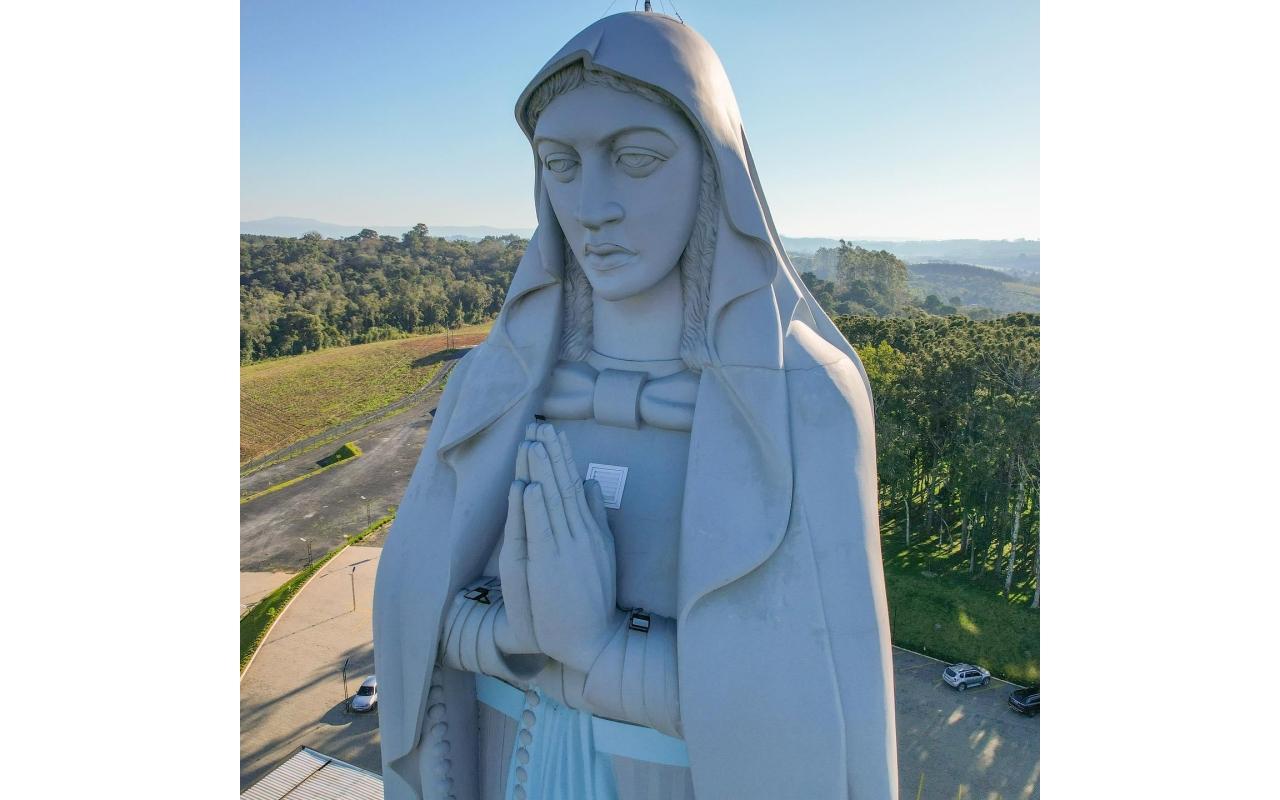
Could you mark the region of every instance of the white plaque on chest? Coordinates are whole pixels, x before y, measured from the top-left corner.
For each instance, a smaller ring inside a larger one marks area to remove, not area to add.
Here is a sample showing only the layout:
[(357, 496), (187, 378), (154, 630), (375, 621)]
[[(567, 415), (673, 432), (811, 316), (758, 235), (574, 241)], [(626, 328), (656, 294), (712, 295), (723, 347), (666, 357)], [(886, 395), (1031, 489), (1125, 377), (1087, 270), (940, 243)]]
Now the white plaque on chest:
[(615, 510), (620, 508), (624, 489), (629, 469), (628, 467), (595, 463), (589, 463), (586, 474), (586, 480), (595, 480), (599, 483), (606, 507)]

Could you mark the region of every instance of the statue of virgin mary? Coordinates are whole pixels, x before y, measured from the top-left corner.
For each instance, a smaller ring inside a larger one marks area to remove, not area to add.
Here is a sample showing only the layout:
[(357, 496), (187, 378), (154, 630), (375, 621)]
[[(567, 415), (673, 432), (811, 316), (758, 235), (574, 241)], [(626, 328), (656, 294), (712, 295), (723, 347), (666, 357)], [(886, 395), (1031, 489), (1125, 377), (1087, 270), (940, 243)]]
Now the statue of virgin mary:
[(532, 144), (537, 227), (488, 339), (455, 367), (381, 558), (373, 607), (385, 797), (472, 800), (682, 800), (686, 798), (897, 798), (896, 745), (888, 617), (880, 556), (872, 403), (859, 358), (804, 286), (784, 252), (770, 215), (728, 77), (709, 43), (683, 23), (655, 13), (624, 13), (599, 20), (571, 39), (535, 76), (516, 103), (516, 119)]

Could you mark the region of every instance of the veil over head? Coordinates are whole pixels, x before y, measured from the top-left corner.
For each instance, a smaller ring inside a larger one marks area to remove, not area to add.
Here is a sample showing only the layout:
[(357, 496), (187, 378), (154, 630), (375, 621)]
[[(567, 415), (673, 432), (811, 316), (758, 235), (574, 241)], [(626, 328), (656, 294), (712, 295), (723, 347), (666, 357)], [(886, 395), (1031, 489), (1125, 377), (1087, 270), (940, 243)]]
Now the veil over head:
[[(532, 145), (533, 133), (526, 110), (534, 91), (552, 74), (577, 61), (586, 68), (610, 72), (662, 92), (674, 101), (699, 131), (714, 158), (720, 195), (721, 217), (712, 272), (707, 338), (713, 363), (781, 368), (780, 344), (792, 319), (802, 321), (857, 363), (855, 352), (821, 309), (786, 256), (769, 210), (747, 141), (736, 98), (719, 57), (703, 37), (687, 25), (660, 14), (629, 12), (603, 18), (577, 34), (534, 76), (516, 103), (516, 119)], [(520, 271), (542, 271), (559, 280), (564, 259), (558, 225), (542, 183), (542, 171), (535, 151), (533, 155), (538, 231), (537, 264), (521, 263)], [(731, 303), (767, 285), (775, 299), (774, 330), (761, 330), (761, 314), (738, 315), (726, 313)], [(517, 278), (510, 296), (514, 298), (522, 281)]]

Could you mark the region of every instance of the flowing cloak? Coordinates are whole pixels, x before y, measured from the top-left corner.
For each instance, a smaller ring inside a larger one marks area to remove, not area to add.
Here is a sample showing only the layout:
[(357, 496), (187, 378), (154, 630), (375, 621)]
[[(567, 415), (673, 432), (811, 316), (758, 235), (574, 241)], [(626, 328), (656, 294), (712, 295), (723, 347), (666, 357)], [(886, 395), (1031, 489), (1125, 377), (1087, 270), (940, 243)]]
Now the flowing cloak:
[[(534, 78), (517, 103), (517, 119), (531, 140), (524, 105), (541, 80), (574, 60), (665, 91), (698, 127), (716, 162), (720, 204), (706, 322), (710, 363), (701, 372), (690, 443), (680, 538), (676, 621), (681, 719), (698, 798), (897, 798), (896, 747), (889, 629), (879, 545), (873, 416), (869, 388), (858, 357), (809, 293), (783, 252), (758, 180), (729, 80), (715, 52), (693, 29), (658, 14), (627, 13), (600, 19), (573, 38)], [(517, 446), (537, 409), (559, 352), (562, 312), (563, 237), (542, 187), (535, 153), (535, 193), (539, 222), (490, 336), (455, 367), (384, 549), (376, 583), (373, 622), (386, 798), (477, 798), (477, 711), (473, 676), (436, 664), (446, 606), (463, 584), (477, 578), (500, 540)]]

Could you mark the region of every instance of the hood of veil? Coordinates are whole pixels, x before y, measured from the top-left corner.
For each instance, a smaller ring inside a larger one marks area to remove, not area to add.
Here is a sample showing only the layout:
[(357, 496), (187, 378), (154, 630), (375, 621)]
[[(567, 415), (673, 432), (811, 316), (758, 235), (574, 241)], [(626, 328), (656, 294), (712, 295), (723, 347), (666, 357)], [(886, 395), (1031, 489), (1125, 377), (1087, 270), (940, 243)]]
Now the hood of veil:
[[(576, 61), (588, 68), (611, 72), (664, 92), (698, 128), (715, 161), (721, 203), (709, 292), (706, 339), (711, 369), (720, 372), (735, 366), (782, 370), (785, 340), (792, 322), (801, 322), (851, 359), (871, 392), (857, 354), (814, 299), (786, 255), (774, 225), (749, 148), (738, 105), (724, 67), (709, 43), (691, 27), (659, 13), (628, 12), (600, 19), (572, 38), (531, 80), (516, 102), (516, 120), (532, 145), (533, 133), (524, 110), (537, 87), (554, 73)], [(563, 236), (546, 192), (536, 151), (532, 151), (537, 228), (512, 280), (504, 308), (478, 361), (516, 360), (526, 380), (510, 383), (511, 395), (489, 392), (482, 402), (486, 409), (471, 407), (470, 424), (452, 425), (441, 447), (444, 451), (477, 432), (517, 401), (553, 367), (559, 345), (559, 303), (526, 303), (538, 290), (562, 283), (564, 266)], [(529, 317), (557, 315), (555, 329), (548, 339), (549, 326)]]

